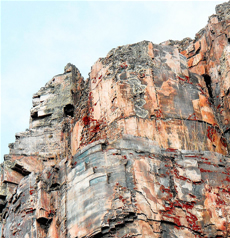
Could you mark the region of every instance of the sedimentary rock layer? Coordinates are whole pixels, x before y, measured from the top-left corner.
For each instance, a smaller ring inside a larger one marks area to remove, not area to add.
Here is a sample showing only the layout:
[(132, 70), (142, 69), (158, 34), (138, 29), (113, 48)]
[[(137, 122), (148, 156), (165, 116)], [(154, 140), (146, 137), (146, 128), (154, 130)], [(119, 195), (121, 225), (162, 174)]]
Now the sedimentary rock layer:
[(166, 41), (159, 45), (145, 41), (112, 49), (105, 58), (100, 58), (92, 67), (89, 78), (85, 81), (76, 67), (68, 63), (63, 74), (55, 76), (33, 96), (33, 105), (30, 116), (30, 128), (24, 132), (16, 134), (15, 143), (10, 144), (10, 154), (5, 156), (0, 172), (0, 185), (1, 237), (7, 238), (14, 237), (37, 238), (116, 237), (230, 237), (230, 231), (230, 92), (230, 81), (229, 77), (230, 63), (230, 2), (217, 6), (216, 14), (209, 18), (208, 25), (197, 34), (194, 40), (187, 38), (182, 41)]

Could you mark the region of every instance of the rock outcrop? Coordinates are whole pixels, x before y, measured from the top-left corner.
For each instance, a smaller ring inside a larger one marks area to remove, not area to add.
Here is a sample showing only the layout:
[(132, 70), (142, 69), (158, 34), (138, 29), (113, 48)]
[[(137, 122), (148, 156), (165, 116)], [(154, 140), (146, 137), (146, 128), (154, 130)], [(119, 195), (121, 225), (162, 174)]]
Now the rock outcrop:
[(230, 2), (216, 6), (216, 15), (211, 16), (206, 27), (198, 32), (194, 40), (187, 38), (181, 41), (166, 41), (159, 45), (145, 41), (112, 49), (105, 58), (100, 58), (92, 67), (89, 78), (85, 82), (76, 66), (67, 63), (63, 74), (55, 76), (33, 96), (33, 105), (30, 116), (30, 128), (24, 132), (16, 134), (16, 142), (9, 145), (10, 151), (1, 165), (0, 178), (0, 186), (1, 237), (8, 238), (17, 237), (36, 238), (127, 237), (230, 237), (230, 55)]

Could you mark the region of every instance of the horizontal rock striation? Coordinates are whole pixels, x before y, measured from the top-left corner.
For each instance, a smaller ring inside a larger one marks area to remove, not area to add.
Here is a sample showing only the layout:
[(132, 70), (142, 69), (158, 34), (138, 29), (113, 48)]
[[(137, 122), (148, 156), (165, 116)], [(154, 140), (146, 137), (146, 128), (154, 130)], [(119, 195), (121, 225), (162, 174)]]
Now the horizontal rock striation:
[(89, 77), (85, 82), (76, 66), (67, 63), (63, 74), (55, 76), (33, 96), (33, 107), (30, 113), (30, 128), (24, 132), (15, 134), (15, 143), (9, 144), (10, 152), (4, 158), (0, 172), (0, 236), (6, 238), (19, 237), (32, 238), (45, 238), (116, 237), (120, 238), (137, 237), (230, 237), (230, 67), (230, 2), (216, 6), (216, 14), (211, 16), (206, 27), (198, 32), (194, 40), (187, 38), (181, 41), (167, 41), (158, 45), (145, 41), (112, 49), (105, 58), (100, 58), (92, 67)]

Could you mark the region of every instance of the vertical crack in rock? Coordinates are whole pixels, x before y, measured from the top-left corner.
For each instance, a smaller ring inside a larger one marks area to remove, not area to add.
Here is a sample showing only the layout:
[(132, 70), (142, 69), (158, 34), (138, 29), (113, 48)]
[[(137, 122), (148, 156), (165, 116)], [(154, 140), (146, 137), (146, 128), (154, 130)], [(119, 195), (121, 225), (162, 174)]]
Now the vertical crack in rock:
[(207, 87), (210, 99), (211, 102), (213, 103), (214, 102), (213, 99), (212, 87), (211, 82), (212, 84), (211, 77), (209, 75), (205, 74), (201, 76), (205, 77), (204, 78), (205, 84), (206, 82), (206, 87)]

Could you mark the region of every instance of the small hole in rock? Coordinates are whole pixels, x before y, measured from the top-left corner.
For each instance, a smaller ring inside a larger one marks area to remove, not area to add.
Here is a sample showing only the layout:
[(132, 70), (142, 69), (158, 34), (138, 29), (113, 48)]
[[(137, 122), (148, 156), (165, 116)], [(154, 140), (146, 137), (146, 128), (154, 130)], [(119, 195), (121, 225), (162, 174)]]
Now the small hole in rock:
[(48, 219), (44, 217), (41, 217), (37, 219), (37, 222), (43, 225), (47, 225), (48, 223)]
[(64, 108), (64, 115), (65, 117), (69, 116), (73, 117), (74, 113), (74, 106), (71, 104), (67, 104)]
[(32, 112), (31, 117), (34, 119), (38, 118), (38, 112), (37, 111), (33, 113)]

